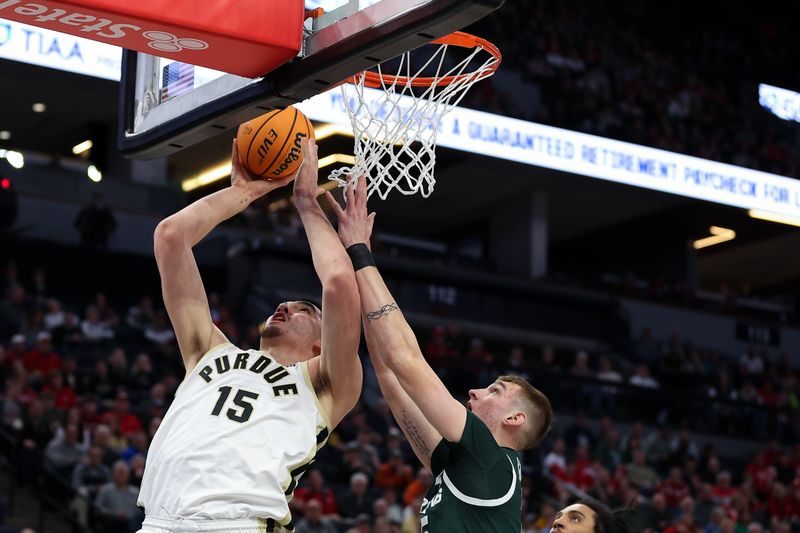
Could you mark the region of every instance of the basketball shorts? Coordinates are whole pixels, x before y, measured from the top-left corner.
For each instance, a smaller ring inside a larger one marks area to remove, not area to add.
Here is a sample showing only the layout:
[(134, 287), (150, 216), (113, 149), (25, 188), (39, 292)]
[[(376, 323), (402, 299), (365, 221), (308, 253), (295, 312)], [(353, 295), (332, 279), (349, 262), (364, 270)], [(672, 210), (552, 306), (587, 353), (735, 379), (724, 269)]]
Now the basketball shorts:
[(146, 517), (138, 533), (191, 533), (195, 532), (232, 533), (291, 533), (291, 531), (284, 528), (273, 519), (261, 519), (257, 518), (237, 519), (198, 520), (180, 519), (167, 519)]

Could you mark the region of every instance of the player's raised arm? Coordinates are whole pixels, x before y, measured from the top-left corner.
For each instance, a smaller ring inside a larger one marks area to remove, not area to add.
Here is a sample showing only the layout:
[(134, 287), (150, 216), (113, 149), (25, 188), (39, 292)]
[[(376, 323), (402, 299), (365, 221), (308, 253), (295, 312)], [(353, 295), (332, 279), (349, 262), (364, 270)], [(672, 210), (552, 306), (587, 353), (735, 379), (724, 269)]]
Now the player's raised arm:
[(199, 358), (210, 348), (226, 340), (224, 336), (213, 324), (204, 287), (193, 253), (192, 248), (220, 223), (245, 209), (251, 202), (269, 192), (290, 182), (292, 178), (281, 180), (263, 181), (251, 176), (240, 164), (234, 141), (232, 153), (231, 186), (196, 201), (160, 222), (154, 233), (154, 252), (161, 278), (163, 299), (174, 329), (187, 372), (191, 371)]
[(365, 335), (370, 356), (379, 384), (382, 395), (389, 406), (396, 421), (406, 437), (418, 459), (426, 468), (431, 469), (431, 455), (442, 438), (438, 431), (430, 424), (420, 409), (403, 389), (395, 374), (387, 367), (383, 360), (382, 350), (372, 334), (370, 329), (365, 327)]
[[(394, 417), (421, 463), (430, 469), (431, 465), (431, 454), (442, 437), (428, 421), (409, 395), (405, 392), (397, 378), (385, 363), (383, 355), (383, 346), (377, 342), (370, 328), (365, 326), (365, 335), (367, 346), (381, 391), (391, 410)], [(347, 203), (343, 210), (329, 192), (327, 196), (329, 202), (336, 212), (339, 220), (339, 235), (346, 246), (355, 243), (369, 243), (374, 218), (374, 214), (367, 216), (366, 205), (366, 188), (365, 179), (361, 177), (357, 187), (348, 187), (346, 191)]]
[(311, 248), (313, 264), (322, 286), (322, 323), (321, 356), (309, 362), (309, 371), (316, 382), (315, 387), (320, 386), (323, 393), (320, 398), (334, 426), (351, 410), (360, 396), (363, 376), (363, 372), (358, 356), (358, 346), (360, 338), (360, 316), (358, 290), (351, 262), (336, 233), (317, 201), (319, 190), (317, 179), (318, 166), (316, 142), (312, 139), (301, 143), (303, 162), (295, 182), (294, 191), (295, 202)]
[[(366, 183), (363, 177), (357, 182), (355, 191), (348, 191), (348, 207), (343, 211), (329, 194), (328, 198), (339, 216), (339, 235), (353, 259), (360, 296), (365, 331), (376, 372), (384, 368), (392, 373), (404, 393), (394, 387), (395, 381), (384, 376), (381, 386), (387, 385), (387, 399), (397, 420), (417, 453), (429, 456), (441, 436), (451, 442), (459, 441), (463, 433), (467, 417), (465, 407), (455, 400), (423, 357), (416, 338), (372, 261), (367, 247), (375, 214), (367, 215), (366, 202)], [(411, 408), (405, 398), (410, 398), (416, 409)], [(423, 464), (430, 465), (429, 459)]]

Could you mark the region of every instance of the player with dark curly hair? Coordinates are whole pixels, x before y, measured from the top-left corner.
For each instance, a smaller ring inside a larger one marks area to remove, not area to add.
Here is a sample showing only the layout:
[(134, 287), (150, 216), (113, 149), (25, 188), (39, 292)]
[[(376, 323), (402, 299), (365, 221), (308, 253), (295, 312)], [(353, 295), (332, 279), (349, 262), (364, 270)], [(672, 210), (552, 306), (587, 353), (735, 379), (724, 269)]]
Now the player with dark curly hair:
[(634, 533), (624, 516), (626, 509), (613, 511), (607, 506), (599, 502), (591, 500), (583, 500), (566, 507), (558, 512), (554, 518), (551, 533)]

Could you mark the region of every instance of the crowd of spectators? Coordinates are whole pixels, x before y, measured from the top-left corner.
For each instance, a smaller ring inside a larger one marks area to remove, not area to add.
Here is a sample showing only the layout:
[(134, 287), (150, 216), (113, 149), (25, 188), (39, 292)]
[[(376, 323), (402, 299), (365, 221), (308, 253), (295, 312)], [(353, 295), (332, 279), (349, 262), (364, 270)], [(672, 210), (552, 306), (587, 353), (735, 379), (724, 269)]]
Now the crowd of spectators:
[(495, 353), (485, 348), (481, 338), (465, 339), (455, 330), (439, 326), (434, 328), (425, 349), (426, 356), (450, 390), (466, 390), (477, 383), (488, 383), (500, 374), (516, 374), (527, 378), (549, 396), (558, 409), (599, 416), (613, 412), (615, 419), (629, 421), (647, 418), (724, 435), (775, 438), (786, 443), (795, 442), (800, 434), (800, 373), (792, 367), (788, 353), (770, 354), (766, 348), (750, 346), (743, 354), (728, 354), (684, 340), (676, 332), (668, 339), (655, 339), (649, 328), (644, 328), (631, 343), (631, 356), (627, 358), (612, 352), (560, 353), (546, 346), (534, 353), (520, 346), (511, 346), (505, 354)]
[[(772, 356), (766, 348), (751, 346), (736, 357), (682, 339), (675, 332), (669, 340), (657, 341), (648, 328), (644, 328), (634, 346), (641, 367), (652, 368), (661, 383), (673, 391), (705, 391), (705, 408), (698, 408), (695, 413), (704, 413), (702, 419), (696, 415), (698, 422), (719, 432), (755, 435), (760, 438), (771, 436), (790, 442), (796, 441), (800, 435), (800, 374), (793, 368), (788, 354), (784, 352)], [(697, 405), (703, 406), (701, 399)]]
[[(570, 424), (560, 425), (539, 450), (525, 454), (524, 513), (525, 533), (548, 531), (555, 511), (577, 496), (588, 494), (614, 506), (633, 504), (631, 517), (642, 531), (717, 533), (758, 526), (777, 533), (800, 525), (800, 446), (780, 443), (798, 423), (786, 413), (797, 411), (796, 375), (785, 357), (775, 362), (757, 350), (731, 365), (676, 339), (661, 344), (645, 335), (637, 342), (633, 361), (595, 353), (564, 353), (548, 348), (490, 346), (479, 338), (469, 338), (453, 326), (435, 328), (420, 339), (427, 358), (451, 390), (462, 391), (488, 383), (499, 374), (517, 373), (549, 394), (558, 413), (583, 411)], [(112, 294), (97, 293), (81, 302), (61, 302), (52, 295), (44, 268), (21, 273), (11, 263), (3, 270), (0, 329), (7, 331), (0, 345), (2, 439), (19, 487), (30, 487), (63, 503), (77, 524), (89, 524), (97, 531), (135, 531), (143, 517), (135, 502), (150, 442), (182, 377), (180, 358), (163, 309), (148, 297), (130, 305), (115, 301)], [(297, 533), (379, 533), (390, 532), (419, 533), (417, 513), (433, 474), (418, 465), (388, 408), (373, 389), (339, 426), (296, 491), (290, 507), (298, 520)], [(657, 419), (630, 407), (629, 390), (673, 392), (693, 374), (705, 376), (707, 386), (691, 385), (704, 398), (731, 398), (715, 422), (662, 416)], [(745, 421), (774, 439), (756, 457), (722, 458), (712, 447), (700, 445), (691, 432), (693, 426), (725, 434), (728, 422), (737, 425), (745, 403), (772, 405), (773, 396), (784, 418)], [(238, 323), (214, 292), (208, 296), (215, 324), (242, 348), (258, 347), (258, 334), (254, 328)]]
[(602, 419), (599, 431), (593, 431), (580, 417), (554, 441), (541, 466), (552, 481), (551, 494), (556, 501), (542, 500), (529, 531), (547, 531), (554, 512), (578, 491), (616, 507), (630, 507), (629, 520), (634, 524), (634, 531), (669, 532), (709, 532), (758, 531), (787, 532), (797, 530), (800, 498), (800, 449), (782, 448), (773, 443), (734, 469), (727, 466), (712, 446), (700, 447), (689, 432), (681, 430), (673, 434), (663, 425), (647, 431), (638, 422), (622, 433), (609, 419)]
[(496, 42), (504, 54), (504, 69), (518, 72), (524, 80), (538, 87), (538, 106), (529, 94), (513, 94), (496, 79), (476, 85), (465, 99), (464, 104), (497, 113), (775, 173), (798, 178), (797, 124), (780, 120), (758, 106), (758, 82), (787, 83), (792, 90), (800, 90), (800, 80), (790, 67), (800, 51), (791, 18), (780, 9), (761, 8), (749, 2), (732, 5), (717, 0), (700, 6), (687, 0), (663, 4), (645, 3), (634, 0), (529, 0), (507, 3), (494, 15), (477, 24), (473, 31)]

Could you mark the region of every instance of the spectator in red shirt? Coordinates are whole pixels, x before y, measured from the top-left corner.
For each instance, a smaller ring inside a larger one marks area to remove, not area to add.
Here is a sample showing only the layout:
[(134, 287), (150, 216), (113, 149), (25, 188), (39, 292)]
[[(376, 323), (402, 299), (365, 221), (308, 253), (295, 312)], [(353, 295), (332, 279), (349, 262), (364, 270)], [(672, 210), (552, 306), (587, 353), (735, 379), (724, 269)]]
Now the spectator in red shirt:
[(773, 465), (777, 463), (782, 452), (780, 444), (777, 439), (773, 439), (769, 441), (766, 449), (763, 452), (765, 456), (765, 459), (768, 464)]
[(593, 466), (589, 454), (589, 447), (587, 443), (582, 443), (577, 447), (575, 457), (575, 468), (577, 476), (588, 477), (594, 479), (595, 475)]
[(578, 489), (585, 491), (590, 489), (593, 487), (595, 479), (591, 467), (583, 471), (579, 470), (574, 462), (568, 462), (564, 473), (558, 477), (559, 480)]
[[(112, 410), (106, 414), (103, 418), (104, 423), (118, 427), (119, 435), (126, 438), (132, 434), (142, 431), (142, 427), (138, 417), (129, 411), (129, 403), (127, 393), (121, 391), (117, 396)], [(115, 424), (109, 419), (113, 419), (117, 422)]]
[(326, 485), (324, 478), (321, 472), (315, 468), (309, 472), (307, 483), (297, 489), (292, 500), (292, 510), (302, 512), (308, 502), (314, 500), (320, 504), (323, 516), (338, 514), (335, 493)]
[(77, 405), (77, 398), (74, 390), (70, 387), (64, 384), (63, 376), (60, 371), (55, 369), (50, 371), (48, 381), (44, 387), (42, 393), (45, 394), (51, 394), (55, 400), (55, 406), (62, 411), (67, 411)]
[(425, 352), (426, 358), (434, 369), (437, 370), (447, 365), (447, 363), (455, 354), (454, 350), (447, 343), (446, 331), (444, 326), (438, 325), (433, 329), (432, 336), (426, 347)]
[(102, 423), (103, 416), (99, 413), (97, 400), (93, 398), (86, 398), (81, 401), (80, 407), (81, 415), (81, 425), (91, 433), (93, 433), (96, 427)]
[(375, 484), (382, 489), (391, 488), (401, 490), (407, 486), (413, 480), (413, 472), (412, 467), (405, 462), (402, 450), (396, 449), (392, 451), (388, 460), (379, 466), (375, 479)]
[(759, 452), (754, 458), (752, 462), (747, 466), (746, 471), (749, 476), (752, 480), (755, 488), (762, 495), (768, 492), (772, 479), (771, 480), (772, 474), (770, 470), (770, 466), (766, 459), (766, 452)]
[(566, 459), (565, 455), (566, 447), (566, 443), (562, 438), (558, 438), (554, 443), (552, 449), (545, 457), (543, 461), (543, 467), (544, 471), (558, 478), (562, 478), (566, 470)]
[(781, 519), (789, 517), (794, 514), (794, 503), (785, 486), (779, 482), (773, 483), (769, 499), (767, 503), (767, 511), (770, 516)]
[(23, 361), (25, 367), (31, 375), (32, 378), (43, 382), (52, 370), (60, 371), (61, 367), (61, 356), (52, 348), (51, 341), (51, 335), (47, 332), (40, 332), (37, 336), (37, 342), (36, 346), (25, 354)]
[(8, 347), (5, 350), (4, 356), (0, 364), (3, 370), (5, 376), (14, 376), (19, 375), (22, 370), (23, 360), (27, 351), (25, 335), (21, 334), (16, 334), (11, 337)]
[(674, 466), (670, 471), (668, 478), (658, 487), (658, 491), (664, 494), (669, 508), (677, 508), (681, 501), (690, 494), (689, 486), (683, 478), (680, 468)]
[(737, 489), (731, 485), (731, 474), (727, 471), (722, 471), (717, 476), (717, 484), (714, 486), (713, 491), (714, 498), (718, 504), (728, 508), (731, 505), (733, 496), (737, 493)]
[(27, 351), (26, 340), (25, 334), (20, 333), (12, 335), (6, 352), (7, 360), (11, 361), (22, 360)]

